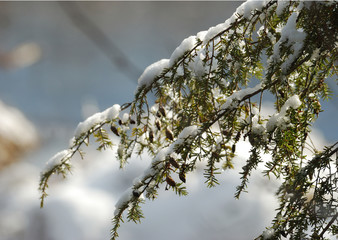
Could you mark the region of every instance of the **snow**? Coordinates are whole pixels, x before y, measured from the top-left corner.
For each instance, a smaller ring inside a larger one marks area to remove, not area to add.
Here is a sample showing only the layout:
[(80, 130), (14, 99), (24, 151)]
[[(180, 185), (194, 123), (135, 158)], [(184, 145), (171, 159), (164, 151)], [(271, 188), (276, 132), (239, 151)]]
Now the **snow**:
[(285, 73), (290, 66), (290, 65), (296, 58), (299, 54), (301, 50), (303, 47), (303, 41), (304, 41), (306, 37), (306, 33), (301, 29), (297, 29), (296, 24), (297, 22), (298, 12), (293, 12), (289, 18), (286, 24), (282, 29), (281, 32), (281, 36), (279, 40), (275, 45), (273, 51), (272, 59), (274, 62), (278, 62), (281, 60), (280, 53), (280, 48), (283, 42), (287, 45), (285, 46), (291, 46), (292, 51), (293, 49), (293, 54), (290, 55), (283, 63), (281, 67), (282, 71)]
[[(40, 168), (27, 161), (16, 164), (0, 173), (0, 202), (2, 202), (0, 228), (1, 239), (8, 240), (17, 239), (34, 240), (39, 239), (62, 240), (80, 240), (109, 239), (110, 230), (112, 226), (111, 219), (117, 206), (131, 197), (132, 189), (127, 187), (140, 182), (140, 177), (152, 160), (145, 156), (140, 159), (132, 158), (124, 170), (120, 171), (118, 161), (112, 160), (113, 151), (102, 152), (97, 160), (98, 153), (94, 148), (86, 150), (86, 160), (76, 161), (73, 174), (65, 181), (54, 181), (50, 186), (49, 193), (43, 209), (39, 209), (37, 185)], [(157, 239), (160, 235), (162, 240), (169, 240), (175, 238), (179, 232), (180, 239), (220, 239), (225, 236), (235, 236), (239, 240), (243, 240), (261, 234), (271, 222), (277, 205), (274, 195), (278, 182), (262, 178), (261, 167), (253, 173), (249, 188), (249, 194), (244, 194), (238, 201), (233, 198), (235, 187), (240, 181), (238, 173), (249, 156), (250, 143), (241, 141), (237, 143), (238, 155), (234, 160), (235, 164), (235, 170), (230, 170), (223, 174), (219, 175), (220, 185), (212, 190), (205, 187), (202, 170), (204, 165), (198, 165), (195, 173), (188, 173), (187, 178), (187, 189), (190, 194), (186, 197), (179, 197), (171, 191), (160, 190), (159, 198), (154, 201), (147, 201), (142, 207), (145, 217), (140, 224), (124, 222), (119, 231), (120, 238), (125, 240), (136, 239)], [(190, 126), (183, 130), (179, 136), (179, 140), (195, 134), (199, 129), (195, 126)], [(326, 145), (323, 136), (314, 131), (312, 138), (315, 144)], [(51, 149), (46, 149), (31, 158), (44, 160), (47, 154), (55, 150), (55, 146)], [(297, 97), (288, 102), (288, 106), (297, 106)], [(169, 150), (164, 150), (160, 159), (166, 156)], [(168, 226), (176, 230), (168, 232)], [(211, 226), (217, 231), (210, 231)], [(264, 161), (270, 158), (266, 155)]]
[[(162, 162), (169, 156), (175, 153), (174, 152), (175, 147), (181, 144), (189, 138), (195, 136), (198, 132), (198, 126), (189, 126), (185, 128), (184, 128), (177, 138), (178, 139), (174, 142), (168, 147), (167, 147), (160, 149), (149, 165), (147, 169), (139, 176), (133, 180), (133, 182), (138, 184), (143, 180), (147, 179), (157, 174), (158, 169), (160, 169), (164, 166)], [(115, 212), (115, 216), (118, 212), (118, 208), (119, 209), (125, 205), (133, 196), (133, 189), (132, 187), (128, 189), (127, 189), (118, 201), (115, 207), (116, 207)]]
[(254, 10), (260, 11), (265, 5), (266, 5), (267, 1), (250, 0), (245, 2), (237, 8), (235, 13), (223, 23), (217, 25), (208, 29), (208, 30), (204, 37), (203, 42), (206, 43), (211, 39), (217, 35), (219, 33), (225, 30), (231, 26), (238, 18), (238, 16), (244, 15), (242, 16), (245, 18), (249, 18)]
[[(163, 59), (148, 66), (138, 80), (138, 90), (140, 87), (149, 86), (153, 82), (156, 76), (160, 75), (165, 68), (169, 68), (173, 66), (177, 61), (181, 57), (188, 51), (189, 51), (196, 47), (197, 41), (196, 39), (199, 39), (205, 44), (218, 34), (228, 28), (238, 19), (238, 15), (243, 15), (244, 18), (249, 18), (253, 10), (259, 11), (266, 5), (267, 1), (248, 0), (248, 1), (242, 4), (230, 18), (225, 21), (225, 22), (209, 28), (207, 31), (200, 31), (197, 35), (193, 35), (184, 39), (181, 43), (174, 51), (171, 55), (170, 59)], [(196, 76), (202, 76), (205, 71), (202, 61), (203, 59), (200, 54), (194, 61), (192, 68), (195, 72)]]
[(179, 133), (178, 139), (185, 139), (191, 136), (195, 136), (197, 133), (198, 127), (196, 126), (187, 126), (189, 127), (185, 127), (180, 134)]
[(190, 137), (195, 137), (198, 132), (199, 129), (198, 126), (192, 125), (194, 126), (189, 126), (184, 128), (181, 133), (180, 133), (175, 141), (167, 148), (166, 147), (165, 155), (167, 156), (173, 153), (176, 146), (180, 145), (181, 144), (185, 141)]
[[(172, 67), (179, 57), (183, 56), (183, 55), (185, 52), (190, 50), (195, 46), (196, 42), (196, 36), (191, 36), (183, 40), (181, 44), (175, 49), (170, 58), (169, 63), (169, 67)], [(202, 35), (204, 34), (200, 34), (200, 36)]]
[[(27, 240), (46, 239), (78, 240), (109, 239), (109, 231), (111, 227), (111, 218), (114, 211), (114, 204), (121, 195), (122, 190), (130, 186), (135, 176), (140, 176), (151, 161), (149, 158), (131, 159), (130, 163), (124, 171), (119, 170), (118, 162), (113, 159), (114, 153), (110, 152), (100, 153), (98, 158), (98, 151), (86, 149), (86, 159), (75, 167), (73, 173), (65, 182), (61, 182), (57, 179), (50, 183), (49, 196), (46, 200), (44, 209), (39, 209), (37, 186), (39, 174), (41, 167), (37, 166), (59, 149), (60, 140), (53, 140), (46, 143), (40, 151), (26, 158), (21, 162), (11, 166), (4, 171), (0, 172), (0, 235), (2, 240), (23, 239)], [(245, 195), (238, 201), (233, 199), (234, 186), (238, 183), (238, 174), (234, 171), (228, 171), (220, 176), (221, 185), (214, 189), (207, 189), (199, 176), (204, 174), (199, 170), (204, 166), (199, 165), (196, 173), (191, 173), (187, 178), (187, 187), (190, 195), (184, 198), (178, 197), (171, 191), (162, 191), (156, 201), (146, 203), (143, 207), (146, 219), (139, 225), (123, 223), (120, 232), (121, 239), (157, 239), (160, 235), (162, 240), (177, 239), (178, 234), (180, 239), (220, 239), (226, 236), (235, 236), (238, 240), (251, 238), (261, 233), (265, 226), (269, 225), (276, 205), (274, 196), (275, 188), (269, 189), (271, 182), (264, 181), (258, 174), (253, 173), (253, 180), (249, 190), (250, 194)], [(1, 131), (6, 131), (10, 128), (18, 132), (19, 139), (26, 139), (30, 130), (22, 121), (16, 122), (9, 120), (4, 124), (0, 124)], [(204, 41), (208, 40), (220, 31), (225, 29), (237, 17), (233, 17), (231, 21), (206, 31), (198, 33), (197, 37)], [(86, 122), (77, 128), (79, 136), (100, 119), (106, 119), (105, 114), (99, 114)], [(249, 144), (239, 142), (237, 149), (241, 149), (239, 156), (235, 158), (235, 163), (241, 163), (248, 158)], [(182, 140), (197, 133), (197, 126), (191, 126), (182, 131), (178, 138)], [(147, 84), (152, 82), (152, 71), (161, 73), (166, 64), (146, 73), (142, 82)], [(68, 152), (60, 152), (49, 162), (50, 166), (57, 164), (63, 156), (67, 156)], [(109, 120), (118, 117), (117, 109), (112, 109), (107, 114)], [(12, 89), (13, 96), (26, 98), (29, 94), (25, 90), (19, 94)], [(325, 141), (316, 134), (312, 139), (320, 142), (323, 146)], [(34, 110), (39, 108), (31, 98), (25, 106), (34, 105)], [(164, 149), (158, 159), (163, 159), (170, 149)], [(295, 99), (288, 103), (290, 107), (299, 105)], [(234, 99), (239, 99), (246, 95), (242, 93), (236, 93)], [(43, 92), (32, 82), (28, 83), (36, 88), (35, 92)], [(13, 77), (14, 86), (20, 86), (23, 81), (18, 84), (17, 79)], [(80, 92), (85, 91), (85, 85), (79, 84)], [(50, 74), (50, 78), (56, 82), (59, 75), (55, 73), (56, 79)], [(6, 120), (8, 116), (2, 114), (0, 121)], [(125, 195), (124, 202), (130, 195), (129, 189)], [(108, 101), (115, 101), (116, 96), (111, 96)], [(57, 131), (65, 131), (68, 129), (64, 126)], [(62, 92), (71, 88), (63, 86)], [(71, 72), (74, 73), (74, 66), (70, 65)], [(39, 114), (47, 114), (41, 109)], [(73, 99), (78, 97), (72, 92)], [(64, 110), (61, 115), (68, 115)], [(65, 104), (67, 98), (60, 103)], [(124, 85), (123, 80), (119, 88)], [(47, 129), (41, 127), (42, 132)], [(135, 183), (141, 181), (136, 178)], [(35, 82), (42, 81), (37, 78)], [(255, 115), (253, 122), (257, 121)], [(34, 71), (43, 76), (39, 71)], [(40, 103), (42, 98), (37, 98)], [(169, 228), (176, 231), (168, 231)], [(248, 16), (250, 11), (246, 10)], [(50, 87), (50, 83), (45, 84)]]
[(313, 60), (317, 59), (320, 55), (320, 48), (316, 48), (313, 52), (311, 56), (311, 60)]
[[(190, 36), (182, 41), (181, 43), (174, 51), (171, 55), (170, 59), (163, 59), (148, 66), (138, 80), (138, 88), (145, 86), (149, 86), (154, 80), (157, 76), (161, 74), (164, 69), (172, 67), (180, 57), (182, 57), (184, 53), (194, 48), (197, 42), (196, 40), (196, 36)], [(201, 55), (191, 68), (196, 70), (197, 75), (202, 75), (204, 71), (201, 61), (203, 59)], [(202, 31), (197, 34), (197, 38), (203, 39), (207, 33), (206, 31)]]
[[(76, 240), (105, 239), (109, 239), (109, 234), (111, 226), (111, 222), (110, 222), (113, 206), (114, 198), (106, 192), (96, 189), (92, 189), (83, 185), (70, 184), (67, 186), (59, 186), (54, 193), (55, 197), (49, 199), (43, 209), (35, 209), (30, 214), (32, 221), (29, 222), (28, 227), (33, 230), (25, 232), (25, 239)], [(41, 220), (43, 221), (44, 229), (41, 229)]]
[(294, 109), (296, 109), (302, 104), (297, 94), (288, 99), (282, 107), (279, 113), (276, 113), (272, 116), (271, 116), (266, 125), (266, 128), (268, 132), (274, 131), (273, 130), (277, 127), (285, 127), (285, 124), (288, 122), (287, 111), (290, 107)]
[(132, 199), (133, 195), (133, 187), (132, 189), (131, 187), (127, 189), (121, 196), (115, 205), (115, 208), (114, 215), (117, 215), (120, 209), (124, 207), (124, 205)]
[(199, 40), (204, 41), (205, 37), (208, 32), (209, 31), (202, 31), (198, 32), (196, 36)]
[(266, 5), (266, 1), (248, 0), (239, 7), (237, 8), (236, 12), (241, 15), (243, 15), (244, 18), (248, 18), (250, 17), (253, 10), (255, 10), (259, 11)]
[[(34, 206), (37, 206), (36, 200), (39, 199), (39, 195), (37, 191), (37, 183), (40, 169), (28, 162), (19, 162), (13, 164), (6, 168), (6, 171), (0, 171), (0, 201), (1, 205), (0, 212), (0, 238), (3, 240), (23, 239), (22, 234), (23, 230), (27, 229), (28, 219), (29, 213)], [(28, 238), (26, 240), (34, 240)]]
[(139, 78), (138, 80), (138, 84), (139, 88), (142, 87), (151, 85), (151, 84), (154, 80), (156, 76), (160, 75), (164, 69), (169, 67), (169, 64), (170, 60), (168, 59), (163, 59), (154, 63), (147, 67)]
[(263, 239), (269, 239), (273, 236), (274, 232), (274, 230), (272, 229), (270, 229), (263, 232)]
[(97, 113), (89, 117), (84, 121), (79, 123), (74, 133), (75, 139), (77, 139), (83, 134), (87, 132), (92, 128), (101, 123), (108, 121), (112, 121), (112, 120), (117, 118), (121, 110), (120, 105), (116, 104), (102, 112)]
[(204, 61), (205, 57), (203, 53), (199, 53), (194, 59), (194, 63), (193, 61), (189, 66), (194, 73), (196, 77), (202, 77), (207, 71), (207, 70), (204, 66), (203, 59)]
[(298, 95), (295, 95), (291, 97), (287, 100), (282, 108), (282, 112), (284, 107), (285, 108), (288, 109), (290, 107), (294, 109), (297, 109), (302, 103), (299, 98)]
[(129, 121), (129, 114), (128, 113), (124, 113), (122, 117), (122, 122), (125, 123)]
[[(266, 5), (266, 1), (249, 0), (241, 5), (232, 16), (223, 23), (217, 25), (208, 29), (207, 31), (203, 31), (199, 32), (196, 36), (193, 35), (184, 39), (178, 47), (174, 51), (171, 55), (170, 59), (163, 59), (148, 66), (138, 80), (138, 84), (139, 88), (145, 86), (149, 86), (153, 81), (155, 77), (162, 73), (163, 69), (172, 67), (180, 57), (182, 57), (185, 52), (191, 50), (195, 47), (197, 42), (195, 38), (199, 39), (205, 44), (219, 33), (224, 30), (228, 28), (231, 24), (235, 22), (238, 14), (246, 18), (250, 17), (253, 10), (259, 11)], [(197, 76), (202, 75), (204, 71), (203, 67), (200, 61), (197, 61), (192, 69), (196, 69)], [(201, 58), (197, 59), (200, 60)]]
[[(272, 218), (272, 211), (276, 206), (276, 201), (270, 188), (275, 188), (274, 184), (266, 184), (266, 191), (260, 188), (261, 193), (258, 197), (248, 196), (243, 196), (242, 200), (238, 201), (234, 200), (233, 196), (228, 194), (222, 194), (228, 191), (234, 191), (234, 186), (239, 183), (238, 175), (234, 171), (230, 171), (226, 174), (220, 176), (221, 183), (225, 184), (218, 189), (212, 190), (206, 188), (202, 186), (205, 181), (200, 177), (203, 176), (198, 165), (196, 173), (189, 173), (188, 178), (187, 187), (190, 194), (186, 197), (182, 199), (177, 198), (173, 192), (169, 191), (165, 192), (161, 191), (159, 199), (151, 202), (148, 202), (142, 207), (146, 216), (141, 225), (131, 225), (127, 223), (122, 224), (119, 233), (124, 239), (132, 239), (140, 233), (144, 234), (144, 239), (155, 238), (159, 236), (157, 232), (152, 230), (166, 228), (171, 221), (177, 217), (177, 212), (181, 212), (179, 220), (190, 224), (185, 224), (183, 229), (177, 225), (177, 229), (180, 233), (180, 237), (187, 239), (194, 239), (198, 236), (204, 235), (204, 229), (196, 230), (203, 226), (205, 221), (210, 222), (205, 217), (211, 214), (218, 219), (217, 223), (213, 223), (214, 227), (223, 229), (229, 234), (235, 235), (240, 239), (246, 239), (248, 235), (235, 226), (239, 223), (249, 226), (246, 232), (248, 231), (255, 235), (261, 234), (265, 226), (269, 224)], [(170, 146), (159, 151), (157, 155), (150, 163), (150, 167), (146, 168), (143, 174), (133, 179), (132, 184), (140, 184), (142, 179), (148, 179), (156, 173), (156, 169), (152, 168), (154, 163), (165, 160), (168, 155), (172, 153), (173, 146), (180, 142), (175, 142)], [(238, 145), (242, 150), (235, 159), (237, 163), (236, 168), (240, 169), (240, 165), (244, 163), (249, 154), (250, 145), (240, 141)], [(118, 209), (124, 206), (133, 196), (133, 187), (129, 187), (121, 196), (115, 206), (115, 214), (118, 214)], [(191, 126), (184, 129), (179, 135), (178, 140), (181, 140), (197, 134), (198, 130), (198, 126)], [(264, 181), (259, 174), (254, 173), (252, 183)], [(166, 240), (171, 239), (174, 235), (168, 234), (160, 238)], [(203, 202), (210, 201), (211, 198), (214, 204), (206, 206)], [(216, 239), (226, 232), (214, 234)], [(163, 213), (166, 217), (165, 219), (157, 220)], [(219, 208), (226, 209), (220, 213)], [(151, 213), (157, 213), (153, 217)], [(137, 165), (133, 167), (140, 169)], [(191, 231), (184, 231), (187, 229), (191, 229)], [(149, 183), (150, 188), (153, 183)], [(227, 221), (228, 217), (231, 221)]]
[(222, 31), (230, 27), (231, 23), (233, 23), (236, 19), (235, 15), (232, 16), (232, 17), (227, 20), (223, 23), (217, 25), (209, 28), (207, 31), (207, 32), (204, 37), (203, 42), (205, 44), (213, 38)]
[(255, 92), (261, 89), (262, 87), (262, 83), (260, 83), (255, 86), (251, 88), (246, 88), (241, 90), (237, 92), (234, 92), (233, 97), (234, 98), (238, 100), (242, 100), (244, 97), (254, 93)]
[(35, 144), (38, 140), (38, 136), (37, 132), (35, 128), (29, 120), (24, 116), (22, 112), (17, 109), (13, 107), (9, 106), (0, 100), (0, 137), (7, 141), (11, 141), (19, 145), (23, 146)]
[(61, 151), (56, 154), (46, 163), (45, 172), (49, 171), (57, 165), (61, 164), (63, 159), (70, 157), (71, 151), (68, 149)]
[(276, 11), (277, 16), (279, 16), (283, 13), (284, 9), (288, 6), (289, 2), (284, 0), (278, 0), (278, 3)]
[(232, 108), (236, 107), (236, 101), (233, 100), (236, 100), (241, 101), (244, 97), (249, 95), (257, 91), (262, 88), (262, 83), (260, 83), (255, 86), (251, 88), (246, 88), (233, 93), (232, 95), (228, 97), (225, 103), (224, 105), (223, 103), (222, 109), (225, 109)]
[(259, 117), (260, 116), (256, 115), (252, 118), (252, 131), (253, 133), (261, 136), (265, 136), (265, 132), (266, 132), (265, 126), (264, 126), (261, 124), (259, 124)]
[[(65, 135), (63, 140), (56, 139), (54, 133), (69, 131), (66, 125), (52, 131), (53, 138), (44, 142), (44, 146), (37, 152), (27, 157), (21, 162), (13, 165), (0, 172), (0, 240), (72, 239), (78, 240), (108, 239), (115, 202), (136, 176), (140, 175), (151, 160), (145, 157), (131, 162), (124, 171), (119, 170), (118, 162), (113, 159), (115, 155), (111, 152), (99, 153), (94, 150), (86, 150), (86, 159), (74, 167), (74, 171), (64, 183), (57, 179), (50, 183), (50, 192), (43, 209), (39, 209), (39, 196), (37, 185), (42, 163), (56, 152), (69, 137)], [(270, 222), (276, 205), (274, 195), (275, 189), (269, 189), (269, 183), (254, 174), (249, 191), (239, 201), (232, 199), (239, 176), (235, 171), (228, 171), (220, 176), (221, 185), (213, 189), (207, 189), (203, 183), (204, 179), (199, 177), (201, 165), (196, 173), (187, 175), (187, 187), (190, 195), (186, 197), (178, 197), (171, 191), (161, 191), (158, 200), (148, 201), (142, 208), (146, 217), (141, 224), (123, 223), (119, 232), (122, 239), (158, 239), (161, 235), (161, 240), (178, 239), (222, 239), (226, 236), (235, 236), (239, 240), (251, 238), (261, 233)], [(49, 71), (32, 71), (15, 73), (16, 77), (5, 75), (2, 88), (3, 92), (8, 91), (11, 97), (25, 102), (24, 107), (26, 112), (55, 116), (52, 113), (68, 117), (75, 121), (76, 100), (82, 97), (81, 93), (88, 91), (89, 95), (93, 89), (88, 90), (87, 85), (91, 78), (96, 80), (92, 86), (105, 86), (99, 89), (99, 96), (106, 96), (105, 89), (109, 91), (109, 97), (100, 97), (98, 102), (105, 104), (123, 100), (127, 93), (121, 90), (130, 88), (126, 79), (121, 79), (114, 69), (108, 63), (106, 68), (113, 71), (102, 71), (106, 63), (104, 58), (94, 72), (87, 64), (77, 72), (73, 69), (80, 67), (80, 61), (60, 62), (69, 66), (69, 70), (57, 71), (58, 62), (51, 62), (52, 68), (42, 63)], [(241, 142), (237, 147), (240, 151), (240, 156), (235, 159), (236, 163), (247, 160), (250, 145)], [(9, 121), (19, 133), (22, 139), (28, 136), (29, 129), (21, 122)], [(53, 104), (58, 99), (57, 88), (52, 87), (58, 82), (61, 86), (61, 96), (65, 96), (56, 110), (46, 97), (40, 93), (49, 95)], [(38, 126), (44, 134), (55, 124), (44, 119), (48, 127)], [(142, 56), (141, 61), (148, 61), (149, 57), (162, 58), (156, 51), (146, 56)], [(120, 42), (125, 50), (134, 49), (129, 41)], [(115, 95), (110, 84), (112, 79), (118, 79), (118, 83), (112, 83), (118, 90), (119, 95)], [(74, 72), (83, 73), (79, 76), (84, 82), (74, 82)], [(316, 135), (312, 137), (313, 141), (318, 141), (323, 145), (328, 144)], [(20, 28), (20, 34), (24, 34), (25, 29), (30, 32), (35, 28)], [(19, 14), (10, 24), (15, 24), (15, 19), (23, 19), (24, 14)], [(82, 44), (71, 34), (67, 34), (78, 43), (77, 48)], [(52, 90), (45, 93), (41, 86), (46, 86)], [(149, 40), (148, 32), (142, 29), (146, 36), (143, 42)], [(59, 53), (59, 49), (54, 52), (52, 45), (47, 49), (53, 53)], [(207, 32), (203, 32), (199, 38), (205, 38)], [(68, 72), (72, 75), (60, 75), (60, 72)], [(97, 61), (98, 57), (92, 56), (91, 61)], [(57, 24), (57, 18), (53, 17), (53, 24)], [(0, 121), (7, 118), (2, 113)], [(143, 49), (147, 49), (142, 43), (138, 43)], [(52, 11), (45, 11), (49, 17)], [(73, 84), (77, 87), (75, 92), (72, 88)], [(36, 98), (30, 97), (30, 93), (36, 95)], [(108, 80), (103, 84), (98, 80)], [(14, 35), (15, 42), (20, 39)], [(42, 19), (43, 25), (49, 25)], [(209, 37), (214, 35), (209, 31)], [(43, 34), (48, 37), (53, 34)], [(167, 231), (172, 228), (176, 231)], [(92, 71), (94, 75), (87, 74)], [(134, 16), (128, 14), (128, 18)], [(30, 23), (24, 21), (24, 25)], [(112, 27), (110, 22), (107, 26)]]

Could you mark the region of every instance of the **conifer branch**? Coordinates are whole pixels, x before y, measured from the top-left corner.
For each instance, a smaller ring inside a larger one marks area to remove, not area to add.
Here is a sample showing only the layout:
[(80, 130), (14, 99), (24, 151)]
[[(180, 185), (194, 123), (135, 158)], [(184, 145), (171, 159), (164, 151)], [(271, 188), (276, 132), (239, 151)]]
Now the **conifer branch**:
[[(328, 231), (337, 217), (319, 213), (316, 208), (328, 211), (338, 205), (333, 193), (337, 190), (337, 162), (331, 157), (338, 152), (337, 143), (320, 152), (310, 146), (316, 155), (312, 158), (306, 158), (304, 152), (311, 126), (321, 112), (320, 99), (326, 99), (331, 95), (325, 80), (337, 73), (334, 64), (337, 59), (337, 50), (332, 41), (338, 37), (328, 36), (314, 28), (310, 14), (331, 20), (323, 23), (330, 34), (334, 15), (329, 5), (294, 1), (279, 7), (277, 1), (255, 2), (254, 7), (246, 2), (231, 19), (222, 24), (184, 40), (169, 59), (163, 59), (149, 66), (140, 77), (134, 100), (117, 108), (108, 109), (79, 125), (73, 145), (56, 158), (56, 164), (42, 175), (40, 185), (42, 205), (45, 197), (49, 178), (54, 173), (66, 174), (65, 170), (70, 170), (69, 160), (92, 135), (99, 143), (98, 151), (113, 145), (104, 127), (109, 128), (119, 139), (117, 153), (121, 169), (135, 152), (139, 155), (146, 151), (152, 160), (148, 168), (125, 193), (117, 203), (113, 220), (112, 239), (116, 239), (125, 211), (127, 220), (138, 223), (144, 217), (140, 207), (144, 197), (152, 200), (157, 197), (158, 189), (172, 190), (179, 195), (186, 195), (187, 173), (195, 171), (197, 162), (206, 162), (205, 175), (207, 186), (212, 187), (219, 184), (217, 177), (221, 165), (225, 169), (232, 168), (237, 144), (241, 141), (248, 141), (251, 145), (251, 155), (242, 169), (240, 185), (236, 189), (235, 197), (239, 198), (242, 192), (246, 191), (250, 176), (262, 161), (261, 152), (270, 153), (271, 159), (265, 162), (263, 174), (268, 177), (272, 174), (283, 181), (277, 193), (280, 205), (271, 227), (258, 238), (274, 240), (286, 235), (296, 239), (306, 238), (308, 229), (313, 228), (313, 234), (322, 235)], [(276, 110), (271, 116), (262, 116), (263, 95), (266, 91), (274, 96)], [(149, 93), (157, 97), (152, 105), (148, 100)], [(327, 41), (320, 41), (309, 34), (316, 34)], [(314, 188), (314, 195), (311, 200), (307, 195)], [(253, 87), (247, 87), (256, 80), (260, 82)], [(253, 32), (258, 25), (257, 37)], [(126, 111), (119, 117), (121, 110)]]

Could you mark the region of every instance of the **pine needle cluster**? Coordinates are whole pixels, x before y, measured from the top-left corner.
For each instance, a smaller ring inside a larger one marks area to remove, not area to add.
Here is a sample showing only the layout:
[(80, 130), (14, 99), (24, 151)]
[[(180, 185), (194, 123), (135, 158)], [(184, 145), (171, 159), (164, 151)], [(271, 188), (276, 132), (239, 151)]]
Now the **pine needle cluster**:
[[(338, 142), (320, 151), (308, 144), (311, 127), (322, 111), (320, 102), (333, 96), (327, 84), (337, 75), (337, 31), (338, 7), (336, 2), (263, 1), (244, 3), (228, 21), (184, 40), (169, 59), (162, 60), (148, 67), (140, 78), (134, 100), (122, 106), (113, 117), (99, 117), (76, 135), (70, 148), (54, 159), (54, 164), (42, 174), (40, 185), (42, 205), (47, 194), (48, 180), (53, 173), (66, 175), (70, 168), (70, 160), (75, 153), (80, 152), (80, 147), (87, 143), (90, 136), (96, 139), (99, 151), (113, 146), (108, 130), (119, 138), (117, 157), (122, 168), (133, 154), (147, 153), (152, 159), (150, 166), (118, 202), (113, 220), (112, 239), (117, 239), (117, 231), (124, 218), (137, 223), (144, 217), (140, 205), (147, 199), (155, 199), (160, 188), (171, 189), (179, 195), (186, 195), (187, 173), (195, 171), (197, 162), (205, 162), (204, 174), (207, 187), (213, 187), (219, 184), (217, 176), (223, 170), (231, 169), (236, 164), (233, 160), (238, 150), (236, 146), (239, 141), (249, 141), (251, 145), (250, 156), (240, 172), (242, 180), (234, 196), (239, 198), (242, 192), (246, 191), (251, 173), (257, 169), (258, 164), (263, 163), (266, 168), (262, 174), (267, 177), (274, 176), (282, 180), (277, 196), (280, 204), (272, 225), (256, 239), (279, 239), (283, 236), (289, 239), (323, 239), (326, 233), (337, 234), (338, 202), (338, 177), (337, 160)], [(275, 113), (269, 117), (262, 114), (262, 102), (266, 96), (274, 97)], [(270, 154), (271, 159), (265, 163), (260, 156), (264, 153)], [(308, 149), (314, 153), (312, 157), (305, 154)], [(312, 190), (313, 197), (307, 197)]]

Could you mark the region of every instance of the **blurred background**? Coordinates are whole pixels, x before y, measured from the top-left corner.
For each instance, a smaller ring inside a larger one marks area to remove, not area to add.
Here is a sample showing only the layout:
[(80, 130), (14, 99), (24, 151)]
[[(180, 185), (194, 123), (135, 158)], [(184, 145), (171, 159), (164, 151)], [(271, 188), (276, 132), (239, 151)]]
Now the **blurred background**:
[[(75, 159), (73, 174), (65, 181), (56, 178), (51, 185), (45, 208), (39, 209), (38, 177), (47, 160), (60, 150), (66, 148), (78, 123), (97, 111), (101, 111), (116, 103), (122, 104), (131, 100), (137, 85), (137, 79), (148, 65), (163, 58), (168, 58), (183, 39), (224, 21), (241, 5), (240, 1), (220, 2), (0, 2), (0, 240), (53, 240), (59, 239), (80, 240), (108, 239), (115, 204), (120, 195), (147, 166), (148, 159), (133, 159), (124, 171), (119, 170), (114, 151), (99, 153), (88, 147), (85, 161)], [(120, 232), (121, 239), (231, 239), (251, 239), (259, 235), (272, 220), (273, 211), (277, 206), (273, 195), (277, 182), (266, 183), (257, 175), (253, 180), (251, 191), (256, 194), (243, 196), (239, 201), (233, 199), (238, 177), (235, 171), (222, 175), (222, 185), (214, 189), (206, 189), (199, 176), (191, 176), (188, 185), (189, 197), (180, 198), (172, 192), (163, 192), (158, 199), (144, 206), (145, 219), (138, 225), (128, 223), (122, 226)], [(325, 111), (316, 124), (315, 143), (319, 147), (334, 142), (337, 136), (337, 97), (331, 102), (322, 104)], [(239, 161), (244, 160), (249, 154), (245, 151), (239, 153)], [(331, 86), (337, 94), (337, 87), (332, 80)], [(243, 149), (249, 148), (243, 143)]]

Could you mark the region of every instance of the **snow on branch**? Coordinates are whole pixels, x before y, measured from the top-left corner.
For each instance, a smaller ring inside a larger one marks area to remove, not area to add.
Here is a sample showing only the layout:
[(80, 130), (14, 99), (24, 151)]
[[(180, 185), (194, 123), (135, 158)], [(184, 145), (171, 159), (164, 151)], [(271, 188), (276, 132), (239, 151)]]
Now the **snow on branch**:
[[(240, 141), (249, 141), (251, 146), (250, 156), (240, 172), (242, 181), (235, 194), (236, 198), (247, 189), (250, 175), (262, 161), (261, 153), (271, 153), (271, 159), (265, 163), (265, 175), (272, 173), (279, 178), (292, 180), (297, 175), (305, 155), (305, 142), (311, 129), (309, 127), (321, 111), (320, 98), (329, 98), (330, 92), (324, 80), (335, 72), (334, 64), (337, 54), (331, 36), (318, 33), (324, 39), (328, 39), (329, 43), (310, 37), (308, 33), (318, 31), (313, 26), (319, 22), (311, 22), (313, 16), (335, 18), (329, 5), (313, 3), (304, 4), (298, 1), (283, 2), (279, 1), (247, 1), (241, 5), (231, 17), (223, 23), (184, 39), (171, 55), (169, 59), (163, 59), (148, 66), (138, 80), (134, 101), (121, 106), (115, 105), (103, 112), (95, 114), (78, 125), (69, 150), (64, 150), (53, 157), (41, 178), (40, 185), (42, 205), (45, 197), (48, 179), (55, 173), (61, 173), (64, 177), (70, 169), (70, 160), (77, 151), (82, 156), (80, 146), (88, 144), (89, 137), (94, 137), (99, 145), (98, 151), (113, 146), (107, 128), (118, 137), (117, 157), (122, 168), (133, 155), (148, 154), (152, 161), (143, 174), (134, 180), (133, 184), (117, 202), (113, 222), (112, 239), (116, 239), (118, 229), (126, 211), (128, 221), (139, 222), (143, 216), (140, 205), (145, 199), (156, 199), (160, 187), (164, 185), (166, 190), (171, 189), (180, 195), (186, 195), (186, 174), (195, 171), (197, 162), (205, 162), (204, 174), (208, 188), (219, 184), (216, 176), (223, 170), (233, 168), (233, 161), (236, 154), (236, 144)], [(270, 118), (262, 114), (262, 101), (266, 93), (272, 96), (276, 111)], [(290, 214), (290, 208), (285, 208), (286, 185), (280, 187), (281, 208)], [(280, 225), (263, 236), (273, 236), (281, 232)], [(326, 21), (326, 29), (332, 29), (332, 21)], [(305, 219), (299, 218), (293, 221), (300, 223)], [(149, 96), (156, 99), (152, 102), (148, 100)]]
[(299, 14), (298, 10), (297, 12), (292, 13), (284, 27), (282, 27), (281, 34), (281, 36), (279, 40), (275, 45), (273, 50), (274, 50), (272, 58), (274, 62), (278, 62), (283, 58), (280, 54), (280, 49), (282, 44), (283, 44), (287, 47), (291, 47), (293, 54), (292, 54), (285, 60), (281, 66), (282, 72), (285, 73), (292, 63), (300, 53), (303, 47), (303, 43), (306, 37), (306, 33), (301, 29), (297, 29), (296, 24), (297, 19)]
[(98, 113), (95, 114), (89, 117), (83, 122), (79, 123), (76, 129), (74, 134), (75, 140), (79, 138), (80, 138), (80, 136), (86, 133), (91, 129), (99, 124), (107, 122), (111, 122), (113, 120), (117, 118), (121, 110), (121, 107), (117, 104), (116, 104), (102, 112)]
[(282, 107), (280, 112), (273, 115), (268, 121), (266, 125), (267, 131), (269, 132), (273, 131), (276, 127), (281, 127), (279, 128), (285, 129), (285, 124), (290, 122), (288, 117), (287, 116), (287, 111), (289, 108), (296, 109), (302, 104), (297, 94), (288, 99)]
[(159, 61), (154, 63), (147, 67), (138, 80), (138, 84), (139, 88), (145, 86), (149, 86), (157, 76), (161, 74), (165, 68), (168, 68), (170, 64), (169, 63), (169, 59), (163, 59)]

